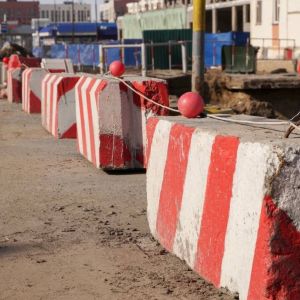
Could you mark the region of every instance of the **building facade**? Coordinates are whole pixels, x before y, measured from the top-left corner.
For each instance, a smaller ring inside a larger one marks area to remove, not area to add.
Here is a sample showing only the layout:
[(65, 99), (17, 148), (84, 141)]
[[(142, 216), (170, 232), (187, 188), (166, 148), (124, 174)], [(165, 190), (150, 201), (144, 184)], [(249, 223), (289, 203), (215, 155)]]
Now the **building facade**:
[(288, 51), (292, 56), (294, 58), (299, 58), (300, 54), (300, 36), (298, 27), (300, 22), (300, 0), (256, 0), (251, 3), (251, 39), (252, 43), (260, 48), (259, 56), (262, 58), (288, 58)]
[(127, 8), (127, 4), (130, 3), (134, 3), (138, 1), (139, 0), (104, 0), (104, 3), (99, 6), (97, 17), (98, 19), (96, 20), (103, 22), (116, 22), (117, 18), (124, 15), (128, 12)]
[(79, 22), (87, 22), (91, 21), (91, 5), (84, 3), (76, 3), (72, 1), (66, 1), (62, 4), (40, 4), (40, 10), (39, 14), (41, 19), (49, 19), (53, 23), (58, 23)]
[(12, 0), (9, 0), (5, 1), (1, 1), (0, 4), (0, 20), (1, 22), (6, 21), (17, 21), (19, 25), (30, 25), (31, 23), (31, 19), (36, 18), (38, 18), (39, 14), (39, 2), (37, 1), (22, 1)]
[(187, 6), (192, 4), (192, 0), (141, 0), (137, 2), (128, 3), (127, 5), (128, 13), (133, 14), (141, 12), (149, 11), (153, 10), (169, 8), (172, 7)]

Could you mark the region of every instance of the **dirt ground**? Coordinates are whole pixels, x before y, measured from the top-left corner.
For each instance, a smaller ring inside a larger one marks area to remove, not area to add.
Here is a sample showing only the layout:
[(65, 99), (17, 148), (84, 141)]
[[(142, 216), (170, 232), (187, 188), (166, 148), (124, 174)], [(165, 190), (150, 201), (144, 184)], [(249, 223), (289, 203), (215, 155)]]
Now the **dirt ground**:
[(146, 201), (145, 174), (108, 174), (96, 169), (78, 154), (74, 140), (56, 140), (41, 127), (39, 115), (29, 116), (21, 111), (21, 106), (1, 100), (0, 105), (0, 292), (0, 299), (149, 299), (235, 299), (225, 290), (219, 291), (192, 272), (185, 264), (175, 257), (167, 253), (151, 238), (146, 221)]

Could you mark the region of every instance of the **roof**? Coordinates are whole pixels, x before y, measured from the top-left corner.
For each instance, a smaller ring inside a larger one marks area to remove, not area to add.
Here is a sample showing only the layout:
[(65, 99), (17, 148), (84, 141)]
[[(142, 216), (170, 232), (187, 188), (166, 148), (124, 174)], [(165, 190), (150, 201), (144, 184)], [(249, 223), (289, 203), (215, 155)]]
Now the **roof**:
[(55, 34), (59, 36), (75, 34), (76, 35), (96, 35), (96, 32), (99, 32), (103, 36), (109, 36), (117, 34), (117, 25), (114, 23), (59, 23), (55, 24), (51, 23), (40, 30), (41, 36), (51, 36)]

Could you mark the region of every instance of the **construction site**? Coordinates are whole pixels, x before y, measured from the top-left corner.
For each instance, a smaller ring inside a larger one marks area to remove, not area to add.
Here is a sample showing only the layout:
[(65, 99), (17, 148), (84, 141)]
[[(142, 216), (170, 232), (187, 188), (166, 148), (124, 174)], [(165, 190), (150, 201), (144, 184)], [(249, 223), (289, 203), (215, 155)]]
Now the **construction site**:
[[(149, 0), (77, 2), (73, 1), (60, 3), (9, 0), (0, 2), (0, 206), (0, 299), (95, 299), (280, 300), (300, 300), (300, 32), (297, 26), (300, 20), (300, 3), (296, 0), (192, 0)], [(32, 13), (22, 16), (16, 12), (30, 9)]]

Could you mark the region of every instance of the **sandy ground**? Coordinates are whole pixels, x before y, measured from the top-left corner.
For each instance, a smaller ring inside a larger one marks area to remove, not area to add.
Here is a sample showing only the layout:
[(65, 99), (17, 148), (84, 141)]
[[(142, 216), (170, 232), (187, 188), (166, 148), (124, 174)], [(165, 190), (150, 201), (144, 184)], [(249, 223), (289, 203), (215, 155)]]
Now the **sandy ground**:
[(40, 126), (40, 115), (29, 116), (21, 111), (21, 106), (1, 100), (0, 105), (0, 276), (0, 299), (225, 299), (235, 299), (225, 291), (219, 291), (192, 272), (185, 264), (175, 257), (167, 253), (151, 238), (146, 221), (146, 203), (145, 174), (116, 174), (110, 175), (96, 169), (78, 154), (74, 140), (56, 140)]

